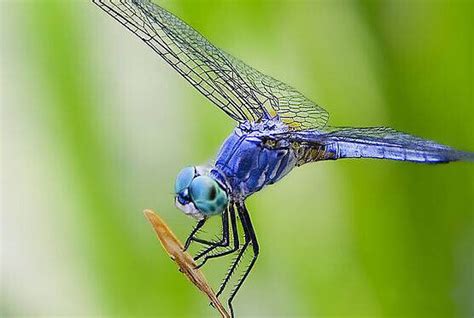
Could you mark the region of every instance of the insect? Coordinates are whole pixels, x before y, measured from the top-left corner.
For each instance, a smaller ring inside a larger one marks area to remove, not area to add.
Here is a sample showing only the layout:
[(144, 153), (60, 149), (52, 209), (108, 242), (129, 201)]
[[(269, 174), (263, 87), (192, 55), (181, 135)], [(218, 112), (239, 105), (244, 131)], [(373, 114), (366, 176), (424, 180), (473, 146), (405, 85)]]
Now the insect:
[[(213, 166), (202, 166), (186, 167), (178, 174), (175, 185), (175, 204), (186, 214), (195, 218), (198, 222), (185, 243), (187, 249), (192, 242), (204, 245), (205, 249), (195, 256), (195, 260), (201, 260), (200, 267), (209, 259), (235, 253), (236, 256), (217, 293), (221, 296), (246, 251), (252, 254), (243, 275), (238, 280), (226, 301), (233, 315), (232, 301), (255, 264), (259, 251), (259, 246), (245, 201), (247, 197), (280, 180), (294, 168), (309, 163), (324, 160), (336, 160), (344, 158), (373, 158), (433, 164), (457, 161), (474, 161), (474, 153), (459, 151), (444, 145), (384, 127), (353, 128), (349, 127), (332, 127), (327, 124), (329, 115), (326, 110), (314, 103), (292, 87), (258, 71), (213, 45), (189, 25), (161, 7), (147, 0), (92, 0), (102, 9), (139, 37), (193, 86), (239, 124), (222, 144)], [(205, 240), (197, 237), (197, 233), (211, 216), (220, 216), (222, 220), (222, 239), (215, 241)], [(238, 221), (243, 230), (243, 241), (239, 240)]]

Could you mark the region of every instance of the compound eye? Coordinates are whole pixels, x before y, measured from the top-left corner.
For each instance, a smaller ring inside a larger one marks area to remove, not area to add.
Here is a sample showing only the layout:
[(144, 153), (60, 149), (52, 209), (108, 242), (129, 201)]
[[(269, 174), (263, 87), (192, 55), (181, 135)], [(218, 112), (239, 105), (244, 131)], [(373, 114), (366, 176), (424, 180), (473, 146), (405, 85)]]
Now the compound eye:
[(189, 194), (188, 189), (184, 189), (184, 190), (177, 194), (176, 197), (176, 198), (181, 205), (185, 205), (189, 203), (191, 200)]
[(192, 180), (189, 190), (192, 200), (196, 206), (203, 214), (208, 215), (213, 215), (221, 213), (225, 208), (228, 201), (226, 192), (222, 190), (218, 183), (215, 180), (208, 176), (198, 176)]
[(203, 200), (214, 200), (217, 191), (216, 188), (217, 184), (212, 178), (205, 176), (197, 176), (192, 182), (190, 186), (190, 194), (194, 201)]
[(178, 194), (180, 193), (187, 188), (188, 188), (191, 183), (192, 182), (195, 175), (195, 171), (194, 167), (186, 167), (180, 171), (176, 179), (175, 184), (175, 193)]

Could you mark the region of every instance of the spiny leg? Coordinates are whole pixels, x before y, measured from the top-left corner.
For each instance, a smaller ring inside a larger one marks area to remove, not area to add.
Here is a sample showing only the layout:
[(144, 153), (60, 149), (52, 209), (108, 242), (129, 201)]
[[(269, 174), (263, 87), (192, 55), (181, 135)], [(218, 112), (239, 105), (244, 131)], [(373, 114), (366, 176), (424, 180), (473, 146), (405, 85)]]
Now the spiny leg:
[[(208, 241), (197, 238), (194, 239), (194, 241), (207, 245), (208, 245), (208, 247), (198, 253), (194, 258), (195, 261), (214, 250), (215, 248), (220, 247), (225, 247), (229, 245), (229, 220), (228, 222), (229, 215), (228, 217), (229, 212), (227, 208), (222, 214), (221, 216), (222, 224), (222, 236), (220, 240), (218, 241)], [(207, 244), (208, 242), (212, 244)]]
[[(230, 203), (228, 208), (224, 212), (221, 217), (222, 221), (222, 238), (218, 241), (210, 241), (199, 238), (194, 235), (201, 229), (205, 222), (205, 220), (199, 221), (188, 238), (186, 243), (188, 248), (191, 242), (195, 242), (208, 246), (204, 250), (200, 251), (194, 258), (195, 261), (205, 256), (204, 260), (196, 267), (201, 268), (208, 259), (227, 255), (237, 250), (239, 246), (239, 240), (234, 207), (233, 203)], [(232, 228), (232, 233), (234, 245), (228, 249), (231, 241), (229, 230), (229, 214)], [(224, 248), (224, 250), (211, 255), (208, 254), (218, 248)]]
[(255, 262), (259, 252), (259, 248), (250, 218), (244, 204), (240, 202), (237, 206), (237, 208), (242, 226), (244, 231), (244, 239), (245, 241), (242, 247), (237, 256), (232, 264), (217, 293), (217, 296), (221, 295), (236, 269), (239, 264), (249, 245), (252, 245), (254, 254), (252, 260), (247, 268), (245, 273), (239, 280), (235, 288), (231, 293), (228, 302), (229, 308), (231, 311), (232, 317), (233, 315), (232, 300), (244, 281), (247, 277)]
[(250, 242), (249, 242), (247, 234), (246, 234), (244, 230), (244, 243), (236, 257), (232, 263), (231, 266), (228, 271), (222, 282), (218, 291), (215, 296), (220, 296), (224, 290), (226, 286), (233, 274), (239, 262), (248, 246)]
[(196, 242), (204, 245), (211, 246), (211, 247), (215, 245), (219, 246), (223, 246), (223, 243), (228, 235), (228, 222), (227, 209), (221, 216), (222, 222), (222, 226), (223, 230), (222, 235), (223, 236), (220, 241), (213, 241), (202, 239), (195, 236), (204, 225), (207, 220), (207, 218), (198, 221), (198, 222), (188, 237), (185, 243), (184, 247), (184, 251), (186, 251), (189, 247), (192, 242)]
[[(217, 253), (209, 255), (208, 253), (212, 251), (215, 248), (209, 248), (207, 254), (204, 259), (197, 267), (198, 268), (202, 267), (206, 263), (208, 259), (220, 257), (230, 254), (238, 250), (239, 246), (239, 238), (234, 207), (232, 203), (231, 205), (230, 203), (228, 211), (230, 217), (231, 229), (232, 229), (233, 245), (230, 249), (226, 249)], [(228, 232), (227, 240), (225, 246), (220, 246), (221, 247), (227, 247), (230, 243), (230, 237)], [(195, 259), (196, 260), (204, 255), (197, 255)], [(218, 246), (214, 246), (217, 248)]]
[(253, 226), (247, 209), (244, 203), (243, 203), (238, 206), (238, 210), (242, 225), (243, 226), (246, 239), (246, 244), (252, 244), (253, 256), (245, 272), (242, 277), (238, 280), (237, 284), (231, 293), (227, 302), (231, 313), (231, 316), (234, 317), (234, 313), (232, 305), (232, 301), (240, 288), (248, 276), (254, 265), (256, 261), (259, 254), (259, 247)]
[(205, 223), (207, 219), (204, 218), (204, 219), (198, 221), (198, 222), (191, 232), (186, 241), (184, 247), (184, 251), (186, 251), (189, 247), (191, 243), (191, 242), (196, 240), (196, 238), (194, 237), (198, 231), (202, 228)]

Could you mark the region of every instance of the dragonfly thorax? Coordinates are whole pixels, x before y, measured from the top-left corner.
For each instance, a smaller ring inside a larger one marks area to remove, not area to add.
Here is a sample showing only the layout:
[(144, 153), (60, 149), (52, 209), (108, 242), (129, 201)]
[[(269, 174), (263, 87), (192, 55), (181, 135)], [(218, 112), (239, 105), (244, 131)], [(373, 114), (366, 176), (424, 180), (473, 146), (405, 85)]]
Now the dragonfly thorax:
[(201, 166), (187, 167), (181, 170), (176, 179), (175, 186), (175, 200), (176, 206), (186, 214), (197, 219), (203, 219), (213, 215), (221, 214), (227, 206), (228, 202), (228, 196), (224, 187), (209, 174), (210, 168)]
[(211, 173), (216, 179), (220, 176), (224, 176), (219, 179), (224, 179), (229, 189), (231, 197), (235, 200), (245, 199), (248, 196), (260, 190), (267, 185), (275, 183), (291, 171), (297, 165), (297, 157), (290, 143), (285, 140), (277, 140), (273, 137), (275, 134), (287, 132), (288, 128), (279, 121), (271, 120), (256, 123), (248, 122), (240, 124), (223, 143), (216, 159), (215, 168), (211, 169)]

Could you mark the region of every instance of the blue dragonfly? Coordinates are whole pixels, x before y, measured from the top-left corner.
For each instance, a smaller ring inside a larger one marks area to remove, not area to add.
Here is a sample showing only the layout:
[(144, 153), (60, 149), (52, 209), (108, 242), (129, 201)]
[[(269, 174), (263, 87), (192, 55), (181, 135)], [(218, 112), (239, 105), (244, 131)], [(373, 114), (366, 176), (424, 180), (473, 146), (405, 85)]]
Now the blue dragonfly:
[[(253, 267), (259, 253), (259, 245), (245, 202), (246, 198), (265, 187), (280, 180), (294, 168), (311, 162), (349, 158), (374, 158), (432, 164), (460, 161), (474, 161), (474, 153), (459, 151), (444, 145), (385, 127), (350, 128), (328, 126), (328, 112), (292, 87), (260, 72), (215, 46), (190, 26), (171, 13), (148, 0), (93, 0), (94, 3), (139, 37), (193, 86), (224, 112), (237, 122), (237, 126), (223, 143), (212, 166), (187, 167), (179, 172), (175, 185), (175, 204), (186, 214), (196, 219), (197, 224), (186, 241), (186, 250), (192, 242), (204, 245), (204, 249), (194, 257), (202, 265), (209, 259), (235, 253), (236, 256), (217, 293), (221, 295), (246, 252), (250, 250), (251, 256), (243, 274), (238, 278), (226, 301), (233, 316), (232, 301)], [(211, 216), (220, 216), (222, 220), (222, 238), (215, 241), (200, 239), (197, 234)], [(239, 226), (243, 229), (243, 243), (239, 237)]]

